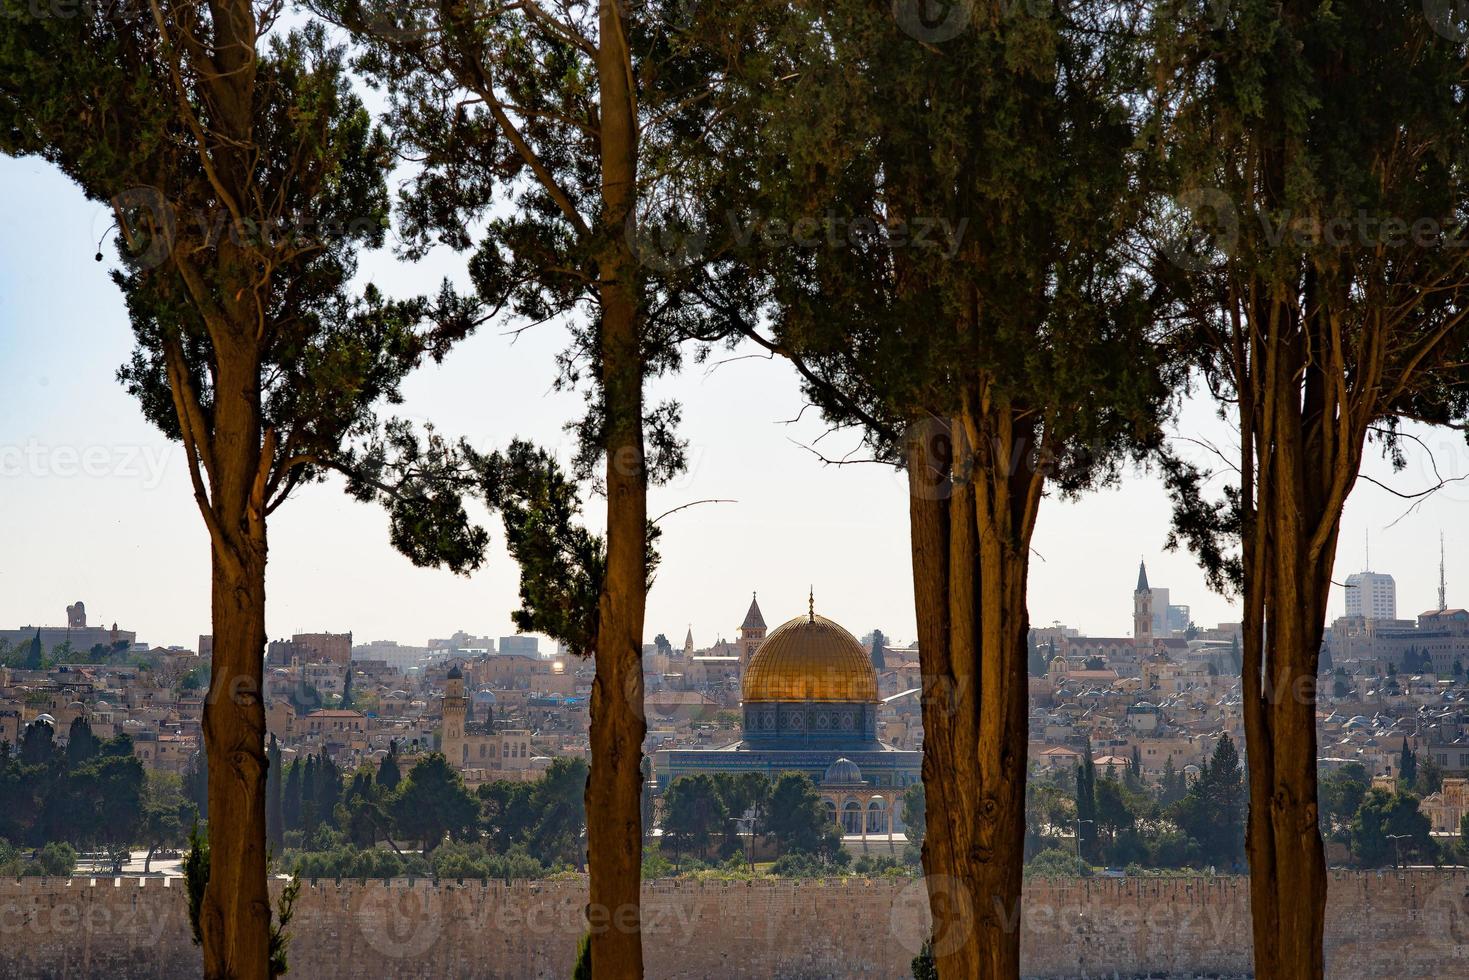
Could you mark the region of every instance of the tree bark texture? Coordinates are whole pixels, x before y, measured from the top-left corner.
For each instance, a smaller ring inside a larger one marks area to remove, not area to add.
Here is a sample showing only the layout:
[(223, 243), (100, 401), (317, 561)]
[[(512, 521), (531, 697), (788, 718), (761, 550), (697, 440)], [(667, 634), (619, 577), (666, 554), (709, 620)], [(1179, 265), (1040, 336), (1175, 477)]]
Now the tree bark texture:
[(603, 207), (603, 244), (599, 272), (602, 388), (605, 399), (607, 523), (607, 569), (599, 603), (595, 672), (590, 711), (591, 761), (586, 796), (590, 889), (589, 915), (592, 971), (597, 978), (641, 978), (643, 970), (640, 924), (642, 750), (645, 731), (641, 655), (647, 576), (646, 478), (642, 426), (642, 313), (636, 261), (625, 232), (635, 201), (637, 173), (636, 95), (618, 5), (601, 6), (597, 63), (600, 86), (600, 136)]
[(1044, 478), (1034, 463), (1036, 431), (1013, 406), (981, 384), (956, 415), (924, 419), (912, 426), (907, 440), (914, 583), (923, 684), (924, 778), (927, 817), (923, 859), (933, 921), (933, 952), (941, 978), (1017, 978), (1020, 972), (1020, 897), (1023, 865), (1028, 693), (1026, 643), (1029, 625), (1026, 601), (1029, 550)]

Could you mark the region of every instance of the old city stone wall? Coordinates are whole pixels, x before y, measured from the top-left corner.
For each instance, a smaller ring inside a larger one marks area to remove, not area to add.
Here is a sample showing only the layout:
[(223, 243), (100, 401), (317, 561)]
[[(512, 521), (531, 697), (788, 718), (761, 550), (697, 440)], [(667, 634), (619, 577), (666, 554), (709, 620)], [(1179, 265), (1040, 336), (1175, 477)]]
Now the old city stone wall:
[[(291, 975), (316, 980), (359, 976), (557, 978), (567, 977), (583, 925), (584, 885), (579, 881), (443, 884), (307, 882), (298, 901), (290, 953)], [(923, 882), (912, 879), (846, 880), (828, 882), (652, 882), (644, 887), (647, 971), (650, 978), (834, 977), (903, 977), (927, 927)], [(1241, 878), (1119, 879), (1032, 883), (1019, 917), (1026, 974), (1039, 977), (1238, 975), (1249, 971), (1248, 881)], [(35, 978), (106, 976), (111, 979), (197, 977), (200, 957), (190, 941), (183, 887), (162, 879), (73, 879), (0, 880), (0, 976)], [(1469, 976), (1469, 873), (1462, 871), (1333, 874), (1327, 932), (1328, 976), (1345, 980)]]

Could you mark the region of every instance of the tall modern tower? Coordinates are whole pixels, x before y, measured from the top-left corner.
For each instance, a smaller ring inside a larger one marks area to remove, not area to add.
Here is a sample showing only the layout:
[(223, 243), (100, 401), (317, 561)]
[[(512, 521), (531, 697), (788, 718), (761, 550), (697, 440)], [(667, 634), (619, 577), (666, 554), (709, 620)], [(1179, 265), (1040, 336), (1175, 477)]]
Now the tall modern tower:
[(1394, 578), (1390, 574), (1364, 571), (1347, 576), (1345, 584), (1346, 616), (1359, 616), (1367, 620), (1396, 620), (1396, 587)]

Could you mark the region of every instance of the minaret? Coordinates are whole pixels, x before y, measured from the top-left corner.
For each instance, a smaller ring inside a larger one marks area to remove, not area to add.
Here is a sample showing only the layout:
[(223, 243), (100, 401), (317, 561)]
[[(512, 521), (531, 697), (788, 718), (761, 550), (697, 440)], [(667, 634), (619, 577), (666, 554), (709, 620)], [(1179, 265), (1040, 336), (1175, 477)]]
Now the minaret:
[(464, 740), (464, 727), (467, 708), (462, 671), (456, 662), (448, 672), (442, 708), (443, 719), (442, 724), (441, 749), (450, 765), (457, 769), (462, 767), (466, 760)]
[(1153, 649), (1152, 621), (1152, 595), (1148, 581), (1144, 562), (1140, 559), (1137, 585), (1134, 594), (1134, 646), (1139, 660), (1151, 654)]
[(740, 657), (740, 665), (743, 669), (765, 638), (767, 628), (754, 593), (752, 593), (752, 601), (739, 631)]

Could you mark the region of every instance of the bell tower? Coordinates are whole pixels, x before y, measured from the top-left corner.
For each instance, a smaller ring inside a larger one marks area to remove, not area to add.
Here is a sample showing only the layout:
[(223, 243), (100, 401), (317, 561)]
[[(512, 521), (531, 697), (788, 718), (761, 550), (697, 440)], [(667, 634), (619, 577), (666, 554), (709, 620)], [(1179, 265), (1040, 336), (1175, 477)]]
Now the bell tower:
[(442, 709), (441, 749), (450, 765), (461, 769), (467, 760), (467, 750), (464, 739), (465, 723), (468, 701), (465, 695), (463, 676), (460, 666), (456, 663), (448, 671)]
[(755, 596), (752, 592), (752, 601), (746, 616), (739, 630), (739, 646), (740, 666), (742, 671), (765, 638), (767, 627)]
[(1137, 585), (1134, 594), (1134, 647), (1139, 660), (1151, 654), (1153, 649), (1152, 617), (1152, 595), (1148, 581), (1144, 562), (1140, 559)]

